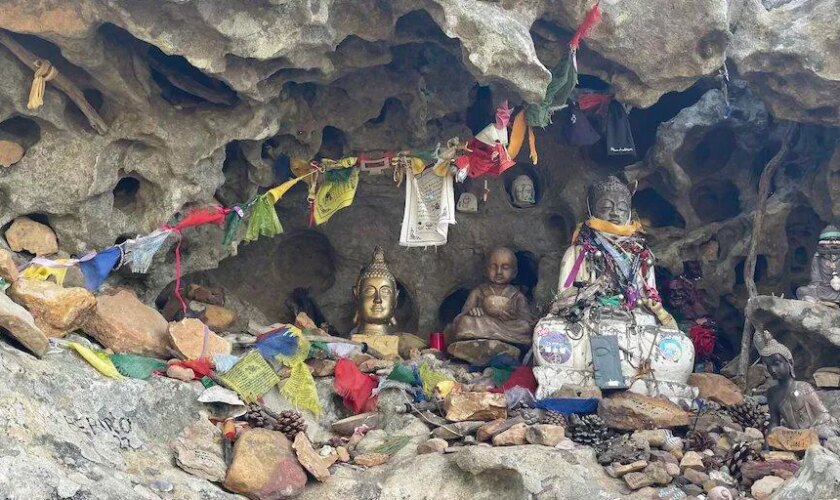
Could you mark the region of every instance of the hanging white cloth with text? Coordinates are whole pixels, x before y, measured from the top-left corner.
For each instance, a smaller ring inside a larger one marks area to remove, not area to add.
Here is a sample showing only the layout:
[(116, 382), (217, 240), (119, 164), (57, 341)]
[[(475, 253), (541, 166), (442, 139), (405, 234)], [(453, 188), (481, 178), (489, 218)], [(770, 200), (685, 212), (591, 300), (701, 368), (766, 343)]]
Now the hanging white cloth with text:
[(415, 176), (408, 168), (406, 174), (406, 195), (405, 208), (400, 237), (400, 245), (409, 247), (445, 245), (447, 241), (448, 226), (455, 223), (455, 208), (453, 175), (437, 176), (431, 168)]

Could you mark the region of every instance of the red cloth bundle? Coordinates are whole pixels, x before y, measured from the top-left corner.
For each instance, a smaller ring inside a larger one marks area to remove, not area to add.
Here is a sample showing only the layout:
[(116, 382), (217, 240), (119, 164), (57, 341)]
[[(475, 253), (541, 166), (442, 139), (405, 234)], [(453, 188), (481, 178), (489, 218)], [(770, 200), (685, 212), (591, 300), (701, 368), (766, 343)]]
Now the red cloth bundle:
[(698, 324), (694, 324), (689, 331), (689, 335), (695, 348), (695, 354), (697, 358), (705, 358), (711, 355), (714, 350), (716, 342), (716, 335), (713, 329), (706, 326)]
[(347, 407), (356, 414), (375, 410), (377, 403), (377, 397), (371, 397), (373, 391), (378, 385), (378, 380), (376, 376), (362, 373), (358, 368), (354, 362), (346, 358), (342, 358), (337, 361), (335, 371), (334, 389), (338, 395), (342, 397), (345, 405)]
[(569, 45), (571, 49), (578, 49), (582, 39), (588, 36), (595, 24), (596, 24), (601, 20), (602, 12), (600, 8), (600, 2), (597, 2), (587, 14), (575, 33), (570, 42)]

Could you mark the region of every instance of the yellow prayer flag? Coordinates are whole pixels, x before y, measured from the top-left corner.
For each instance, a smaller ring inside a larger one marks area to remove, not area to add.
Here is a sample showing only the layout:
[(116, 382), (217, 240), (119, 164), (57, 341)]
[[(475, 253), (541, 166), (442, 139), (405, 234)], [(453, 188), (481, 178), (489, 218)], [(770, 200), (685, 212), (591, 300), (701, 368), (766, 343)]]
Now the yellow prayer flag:
[(272, 204), (276, 204), (291, 188), (305, 177), (296, 177), (286, 181), (278, 186), (266, 192), (266, 197)]
[(68, 345), (72, 348), (84, 359), (99, 372), (108, 377), (119, 379), (124, 379), (125, 377), (119, 373), (111, 360), (103, 353), (97, 353), (79, 343), (71, 342)]
[(358, 184), (359, 176), (359, 169), (353, 169), (348, 180), (340, 183), (326, 182), (319, 188), (316, 197), (314, 209), (314, 221), (318, 225), (328, 221), (336, 212), (351, 205), (354, 199)]

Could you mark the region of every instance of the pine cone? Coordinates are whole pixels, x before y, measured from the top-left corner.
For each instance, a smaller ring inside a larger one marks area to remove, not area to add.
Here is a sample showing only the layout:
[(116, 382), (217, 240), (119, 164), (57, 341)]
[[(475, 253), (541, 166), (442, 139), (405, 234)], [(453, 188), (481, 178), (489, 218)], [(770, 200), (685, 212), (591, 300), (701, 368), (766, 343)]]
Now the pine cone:
[(542, 418), (542, 414), (541, 410), (534, 408), (520, 408), (509, 412), (509, 416), (514, 417), (521, 416), (524, 420), (527, 425), (532, 425), (536, 424), (541, 423)]
[(576, 415), (572, 415), (568, 426), (569, 436), (573, 441), (590, 446), (596, 447), (610, 438), (610, 432), (601, 418), (594, 414), (581, 417)]
[(699, 431), (691, 431), (687, 436), (687, 441), (688, 449), (700, 452), (708, 449), (714, 451), (717, 443), (715, 441), (707, 432)]
[(596, 455), (599, 463), (606, 466), (615, 463), (626, 465), (641, 460), (648, 461), (650, 458), (650, 450), (645, 446), (640, 446), (631, 440), (629, 434), (624, 434), (613, 437), (602, 442), (596, 446)]
[(306, 423), (301, 413), (294, 410), (287, 410), (280, 413), (277, 420), (278, 424), (276, 430), (284, 433), (289, 440), (294, 440), (294, 439), (298, 432), (305, 432), (306, 428)]
[(568, 425), (566, 417), (562, 414), (558, 412), (552, 411), (547, 411), (543, 416), (541, 420), (542, 424), (556, 425), (564, 427)]
[(752, 427), (758, 429), (765, 435), (769, 427), (770, 419), (769, 412), (752, 399), (745, 399), (743, 403), (727, 406), (726, 410), (735, 422), (744, 427)]
[(746, 463), (752, 461), (758, 461), (762, 460), (761, 456), (754, 450), (750, 447), (749, 443), (743, 442), (735, 444), (725, 457), (724, 462), (727, 466), (732, 477), (739, 481), (742, 479), (741, 467)]

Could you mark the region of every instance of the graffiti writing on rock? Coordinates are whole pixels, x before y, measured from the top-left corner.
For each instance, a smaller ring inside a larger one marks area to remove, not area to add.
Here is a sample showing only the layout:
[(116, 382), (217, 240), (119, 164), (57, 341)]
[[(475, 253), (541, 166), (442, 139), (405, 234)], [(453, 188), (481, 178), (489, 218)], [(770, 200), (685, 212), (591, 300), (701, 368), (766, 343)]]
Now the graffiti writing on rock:
[(114, 438), (119, 442), (120, 448), (127, 449), (137, 447), (132, 445), (132, 441), (136, 442), (136, 438), (132, 434), (133, 425), (131, 419), (125, 416), (119, 417), (115, 416), (111, 411), (106, 416), (102, 417), (98, 416), (64, 416), (67, 423), (83, 431), (90, 436), (110, 436)]

